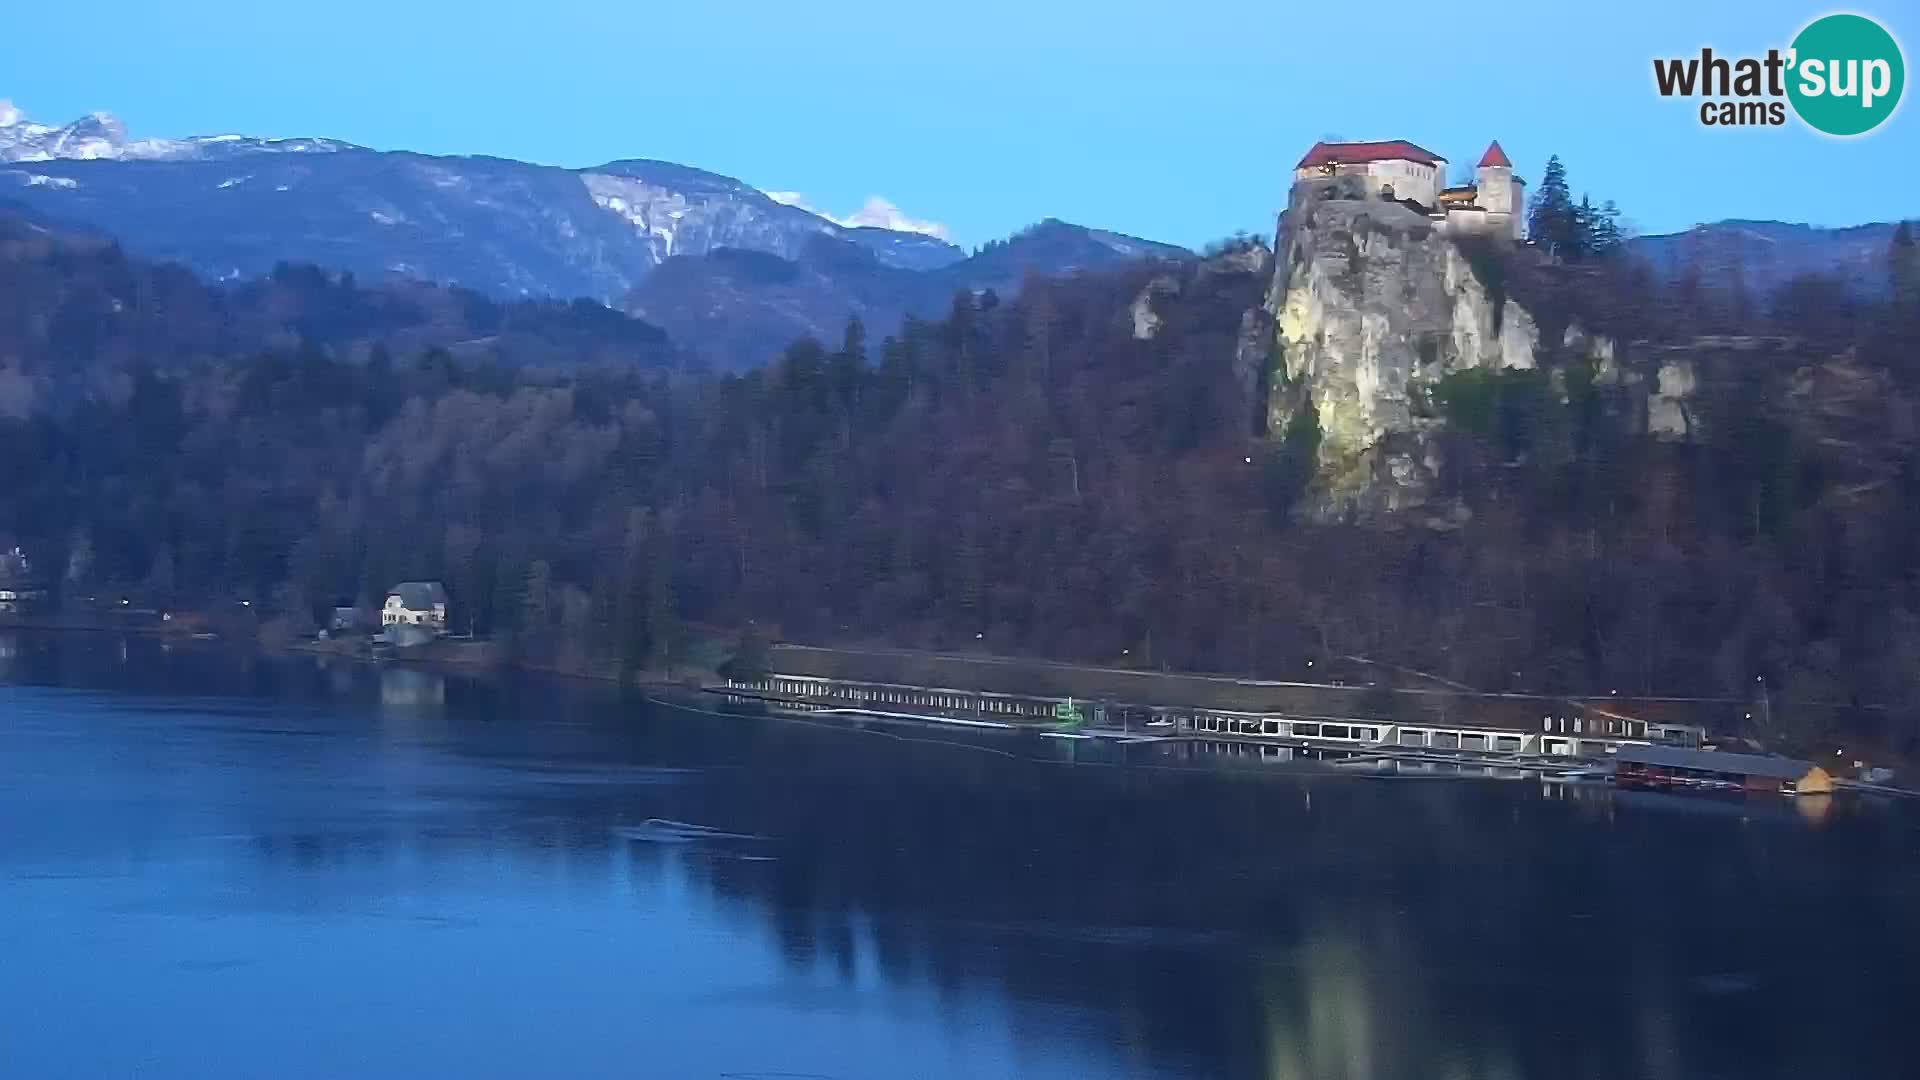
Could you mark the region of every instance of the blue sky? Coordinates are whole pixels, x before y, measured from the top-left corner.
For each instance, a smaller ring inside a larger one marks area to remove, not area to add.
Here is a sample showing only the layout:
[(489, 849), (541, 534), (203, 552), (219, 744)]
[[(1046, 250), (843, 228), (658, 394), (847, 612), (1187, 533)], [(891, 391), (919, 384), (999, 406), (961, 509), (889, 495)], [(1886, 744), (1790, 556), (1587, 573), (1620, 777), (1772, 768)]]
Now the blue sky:
[[(1833, 225), (1920, 215), (1920, 108), (1910, 102), (1871, 136), (1842, 142), (1801, 128), (1703, 129), (1694, 106), (1654, 95), (1650, 59), (1698, 52), (1761, 53), (1830, 7), (1765, 0), (1620, 0), (1610, 5), (1475, 5), (1455, 29), (1435, 19), (1443, 4), (1411, 4), (1396, 18), (1387, 2), (974, 0), (951, 4), (825, 0), (813, 3), (424, 0), (335, 0), (313, 5), (239, 0), (73, 0), (15, 5), (0, 36), (0, 93), (41, 122), (111, 110), (139, 137), (219, 133), (332, 136), (380, 148), (503, 156), (577, 167), (623, 157), (663, 158), (728, 174), (844, 215), (876, 195), (974, 245), (1049, 215), (1193, 246), (1241, 229), (1269, 231), (1295, 161), (1317, 137), (1406, 138), (1469, 164), (1496, 136), (1531, 181), (1551, 152), (1566, 161), (1574, 188), (1616, 200), (1642, 232), (1660, 232), (1727, 217), (1765, 217)], [(1920, 4), (1881, 2), (1855, 8), (1891, 27), (1914, 64)]]

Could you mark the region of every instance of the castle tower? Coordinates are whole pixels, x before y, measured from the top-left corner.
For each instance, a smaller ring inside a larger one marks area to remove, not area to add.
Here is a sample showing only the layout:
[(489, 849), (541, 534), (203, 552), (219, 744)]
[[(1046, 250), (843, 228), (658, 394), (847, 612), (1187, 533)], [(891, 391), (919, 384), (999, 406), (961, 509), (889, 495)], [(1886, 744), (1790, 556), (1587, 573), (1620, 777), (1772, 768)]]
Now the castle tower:
[(1512, 164), (1497, 141), (1492, 142), (1477, 164), (1475, 203), (1488, 214), (1489, 224), (1499, 231), (1505, 231), (1514, 239), (1520, 239), (1524, 226), (1524, 181), (1514, 175)]

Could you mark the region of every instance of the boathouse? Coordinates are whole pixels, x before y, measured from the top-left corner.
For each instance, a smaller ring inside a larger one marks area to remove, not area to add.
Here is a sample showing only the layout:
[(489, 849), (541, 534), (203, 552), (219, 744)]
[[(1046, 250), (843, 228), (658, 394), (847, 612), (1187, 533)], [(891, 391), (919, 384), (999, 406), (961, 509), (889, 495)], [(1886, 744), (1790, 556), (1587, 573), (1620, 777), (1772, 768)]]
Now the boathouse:
[(1068, 703), (1097, 726), (1163, 731), (1203, 740), (1274, 740), (1326, 747), (1391, 747), (1525, 755), (1600, 756), (1625, 745), (1668, 737), (1698, 743), (1700, 728), (1668, 724), (1657, 735), (1646, 720), (1554, 699), (1429, 689), (1275, 681), (1085, 667), (1014, 658), (891, 651), (855, 651), (780, 644), (770, 648), (765, 673), (730, 678), (715, 689), (734, 697), (772, 701), (791, 707), (911, 715), (995, 724), (1046, 724)]
[(1640, 745), (1621, 747), (1615, 755), (1617, 784), (1632, 787), (1686, 787), (1794, 794), (1825, 794), (1834, 791), (1833, 779), (1824, 769), (1805, 761), (1775, 756), (1733, 753), (1666, 746)]

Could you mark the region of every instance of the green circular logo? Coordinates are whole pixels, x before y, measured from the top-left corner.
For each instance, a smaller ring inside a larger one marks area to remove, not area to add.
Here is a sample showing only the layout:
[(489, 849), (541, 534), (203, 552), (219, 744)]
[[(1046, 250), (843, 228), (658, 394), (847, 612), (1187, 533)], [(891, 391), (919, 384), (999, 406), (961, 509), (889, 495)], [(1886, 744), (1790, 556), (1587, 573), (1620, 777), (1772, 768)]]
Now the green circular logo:
[(1817, 130), (1834, 136), (1856, 136), (1874, 128), (1894, 113), (1904, 87), (1904, 64), (1901, 50), (1891, 34), (1875, 21), (1855, 14), (1833, 14), (1817, 19), (1801, 30), (1793, 42), (1787, 91), (1791, 103), (1802, 120)]

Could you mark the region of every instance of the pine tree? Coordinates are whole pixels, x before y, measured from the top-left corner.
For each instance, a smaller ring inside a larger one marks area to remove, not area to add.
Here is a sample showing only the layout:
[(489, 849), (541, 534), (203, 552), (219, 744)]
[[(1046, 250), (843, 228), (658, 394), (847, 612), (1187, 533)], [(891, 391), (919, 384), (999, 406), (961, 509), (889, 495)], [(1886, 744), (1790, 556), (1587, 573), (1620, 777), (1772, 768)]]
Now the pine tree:
[(491, 606), (495, 615), (491, 629), (496, 636), (510, 636), (522, 627), (525, 616), (524, 608), (529, 571), (517, 558), (504, 556), (495, 561), (492, 585), (493, 594)]
[(1591, 225), (1592, 250), (1596, 255), (1605, 256), (1614, 252), (1625, 240), (1624, 231), (1620, 223), (1620, 212), (1614, 200), (1607, 200), (1602, 203)]
[(524, 575), (524, 587), (520, 605), (521, 611), (520, 623), (527, 631), (539, 635), (549, 633), (552, 622), (552, 572), (550, 564), (545, 559), (535, 559), (528, 567)]
[(1596, 247), (1594, 240), (1595, 224), (1597, 212), (1593, 207), (1589, 196), (1583, 193), (1581, 201), (1573, 208), (1566, 245), (1568, 258), (1575, 261), (1583, 259), (1595, 253)]
[(831, 356), (831, 364), (834, 401), (844, 417), (851, 417), (856, 409), (862, 377), (867, 367), (866, 332), (863, 322), (856, 316), (850, 316), (845, 328), (842, 348)]
[(653, 521), (648, 509), (633, 506), (628, 511), (619, 575), (615, 584), (613, 627), (615, 653), (623, 677), (643, 668), (658, 644), (650, 556), (655, 545)]
[(750, 680), (765, 674), (770, 670), (770, 643), (764, 630), (755, 622), (749, 621), (741, 632), (735, 652), (727, 666), (726, 673), (737, 679)]
[(647, 618), (652, 646), (670, 677), (678, 658), (680, 639), (678, 604), (673, 583), (673, 552), (671, 532), (663, 522), (656, 530), (650, 548), (647, 588), (648, 609)]
[(866, 345), (867, 335), (863, 321), (855, 314), (849, 317), (844, 333), (841, 353), (854, 361), (859, 368), (864, 370), (867, 364), (867, 354)]
[(1556, 154), (1549, 158), (1539, 189), (1534, 194), (1528, 217), (1529, 243), (1544, 248), (1551, 255), (1564, 257), (1572, 234), (1574, 211), (1565, 168)]

